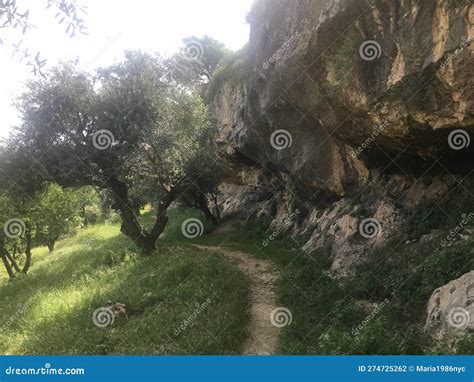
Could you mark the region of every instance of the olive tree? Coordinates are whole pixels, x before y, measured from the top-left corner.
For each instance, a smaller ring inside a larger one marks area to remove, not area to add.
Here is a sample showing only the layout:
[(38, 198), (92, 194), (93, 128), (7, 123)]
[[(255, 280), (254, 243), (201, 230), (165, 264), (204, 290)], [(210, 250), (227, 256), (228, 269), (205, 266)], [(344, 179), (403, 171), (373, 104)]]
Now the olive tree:
[(9, 239), (7, 235), (8, 231), (5, 230), (7, 224), (11, 224), (11, 216), (13, 216), (13, 211), (11, 202), (5, 194), (1, 192), (0, 197), (0, 221), (2, 224), (0, 232), (0, 257), (10, 279), (11, 281), (15, 276), (15, 271), (19, 273), (20, 269), (15, 259), (11, 255), (7, 248)]
[[(117, 210), (122, 219), (121, 232), (130, 238), (145, 254), (155, 251), (155, 243), (167, 223), (167, 208), (197, 180), (201, 179), (205, 172), (197, 173), (191, 165), (202, 152), (209, 151), (209, 141), (193, 138), (196, 131), (206, 131), (210, 129), (211, 123), (207, 110), (200, 97), (194, 94), (187, 89), (171, 85), (167, 79), (166, 66), (161, 58), (138, 52), (127, 52), (123, 62), (101, 69), (93, 76), (78, 70), (71, 64), (66, 64), (52, 70), (47, 80), (39, 78), (29, 83), (28, 90), (18, 103), (24, 122), (15, 134), (15, 139), (38, 160), (37, 166), (47, 171), (48, 177), (63, 186), (79, 187), (89, 185), (107, 189), (113, 197), (113, 208)], [(143, 180), (159, 195), (155, 224), (148, 230), (140, 225), (131, 202), (130, 191)]]
[(41, 167), (34, 169), (32, 157), (24, 147), (20, 147), (17, 140), (11, 139), (0, 147), (0, 197), (1, 201), (0, 228), (0, 250), (6, 258), (10, 261), (10, 265), (13, 270), (19, 272), (19, 267), (16, 261), (17, 256), (24, 254), (25, 260), (21, 272), (27, 273), (31, 264), (31, 251), (33, 246), (34, 230), (34, 213), (36, 202), (36, 195), (43, 190), (43, 176)]
[(35, 226), (35, 231), (34, 242), (39, 245), (43, 244), (47, 246), (50, 252), (53, 251), (56, 242), (60, 236), (69, 232), (79, 224), (83, 207), (81, 195), (81, 192), (73, 189), (64, 189), (56, 184), (49, 184), (44, 191), (37, 195), (32, 213), (32, 220)]

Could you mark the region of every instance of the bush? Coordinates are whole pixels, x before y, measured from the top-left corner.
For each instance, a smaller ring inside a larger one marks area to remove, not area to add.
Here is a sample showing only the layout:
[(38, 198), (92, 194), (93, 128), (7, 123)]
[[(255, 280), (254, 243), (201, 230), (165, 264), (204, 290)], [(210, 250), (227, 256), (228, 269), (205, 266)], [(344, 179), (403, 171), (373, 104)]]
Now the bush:
[(208, 84), (206, 92), (206, 98), (207, 102), (212, 102), (224, 82), (231, 82), (233, 85), (243, 81), (246, 58), (247, 46), (245, 46), (240, 50), (226, 55), (217, 68)]

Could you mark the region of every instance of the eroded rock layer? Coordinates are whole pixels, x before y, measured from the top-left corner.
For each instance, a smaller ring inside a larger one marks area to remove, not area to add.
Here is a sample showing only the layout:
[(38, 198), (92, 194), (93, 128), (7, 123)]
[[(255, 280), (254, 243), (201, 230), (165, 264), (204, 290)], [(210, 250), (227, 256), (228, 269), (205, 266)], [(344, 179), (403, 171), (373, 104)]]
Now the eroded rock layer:
[[(248, 18), (251, 29), (248, 46), (230, 69), (241, 75), (222, 77), (212, 103), (218, 119), (220, 147), (230, 169), (222, 190), (221, 200), (225, 215), (239, 215), (243, 217), (268, 216), (273, 220), (272, 227), (288, 225), (287, 216), (299, 210), (289, 229), (293, 235), (308, 238), (303, 248), (308, 252), (327, 247), (333, 255), (333, 273), (345, 275), (369, 249), (375, 248), (398, 232), (413, 208), (449, 197), (454, 187), (474, 166), (474, 135), (474, 6), (470, 1), (308, 0), (257, 0)], [(361, 237), (361, 223), (368, 219), (376, 220), (378, 232), (376, 236)]]

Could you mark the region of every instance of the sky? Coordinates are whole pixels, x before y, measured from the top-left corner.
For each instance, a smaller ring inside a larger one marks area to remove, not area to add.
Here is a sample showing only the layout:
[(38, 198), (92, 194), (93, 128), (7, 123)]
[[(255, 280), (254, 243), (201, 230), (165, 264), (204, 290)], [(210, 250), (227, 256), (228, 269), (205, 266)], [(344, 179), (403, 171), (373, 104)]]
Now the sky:
[[(46, 10), (47, 0), (16, 0), (19, 10), (30, 9), (29, 20), (36, 28), (28, 31), (24, 39), (23, 48), (30, 48), (31, 52), (41, 51), (41, 58), (47, 59), (46, 69), (62, 60), (79, 58), (78, 64), (83, 68), (89, 70), (121, 60), (124, 50), (135, 49), (169, 55), (179, 50), (183, 38), (192, 35), (200, 37), (206, 34), (222, 42), (231, 50), (238, 50), (248, 41), (249, 27), (245, 20), (254, 0), (135, 0), (131, 1), (117, 0), (78, 0), (81, 5), (87, 6), (87, 12), (84, 16), (89, 35), (71, 38), (66, 35), (65, 26), (56, 24), (54, 10)], [(11, 127), (20, 123), (20, 118), (13, 104), (17, 96), (22, 92), (23, 84), (26, 80), (34, 77), (27, 66), (18, 62), (19, 58), (4, 44), (0, 46), (0, 136), (7, 136)], [(0, 37), (16, 41), (18, 35), (2, 34)]]

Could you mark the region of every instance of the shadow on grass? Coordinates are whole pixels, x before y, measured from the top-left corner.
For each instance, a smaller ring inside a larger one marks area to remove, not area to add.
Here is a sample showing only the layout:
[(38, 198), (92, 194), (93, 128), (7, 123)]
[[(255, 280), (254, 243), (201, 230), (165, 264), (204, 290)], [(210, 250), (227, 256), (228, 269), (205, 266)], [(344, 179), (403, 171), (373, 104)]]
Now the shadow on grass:
[[(86, 251), (79, 251), (70, 246), (70, 253), (60, 259), (69, 265), (46, 264), (29, 278), (10, 284), (7, 291), (2, 288), (0, 293), (11, 293), (10, 300), (21, 301), (34, 293), (34, 300), (20, 318), (11, 324), (7, 333), (0, 332), (2, 352), (18, 354), (238, 354), (243, 343), (248, 312), (248, 283), (244, 275), (224, 261), (223, 256), (177, 247), (160, 255), (144, 258), (129, 253), (109, 263), (110, 257), (99, 252), (113, 247), (103, 243), (91, 247)], [(129, 318), (117, 317), (113, 325), (105, 328), (97, 328), (92, 321), (92, 314), (96, 309), (104, 306), (110, 300), (126, 304)], [(61, 271), (61, 279), (56, 278), (45, 285), (41, 284)], [(14, 303), (2, 309), (11, 313), (15, 311)], [(120, 240), (113, 236), (108, 242), (113, 241), (120, 249)], [(27, 285), (30, 293), (21, 290)], [(204, 309), (197, 308), (206, 302)]]

